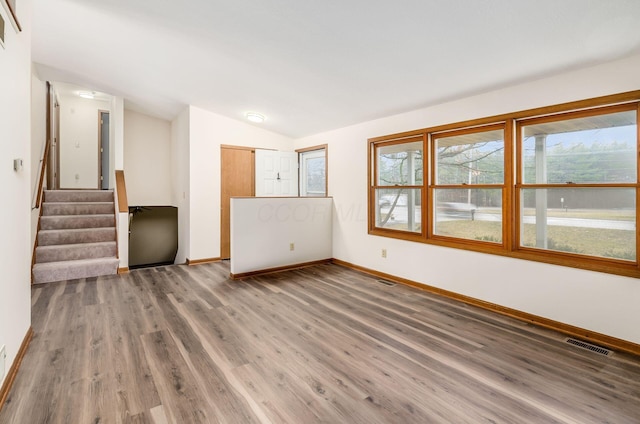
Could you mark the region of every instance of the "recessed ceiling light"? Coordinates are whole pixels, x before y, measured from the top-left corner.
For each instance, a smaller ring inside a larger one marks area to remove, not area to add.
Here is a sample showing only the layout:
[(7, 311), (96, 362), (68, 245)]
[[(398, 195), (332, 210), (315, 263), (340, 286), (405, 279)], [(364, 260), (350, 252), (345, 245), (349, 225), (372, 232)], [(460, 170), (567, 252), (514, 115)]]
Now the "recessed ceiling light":
[(95, 97), (95, 92), (79, 92), (78, 95), (83, 98), (88, 99), (94, 99)]
[(266, 120), (265, 116), (262, 115), (258, 113), (252, 112), (247, 112), (245, 115), (248, 120), (255, 123), (261, 123), (265, 121)]

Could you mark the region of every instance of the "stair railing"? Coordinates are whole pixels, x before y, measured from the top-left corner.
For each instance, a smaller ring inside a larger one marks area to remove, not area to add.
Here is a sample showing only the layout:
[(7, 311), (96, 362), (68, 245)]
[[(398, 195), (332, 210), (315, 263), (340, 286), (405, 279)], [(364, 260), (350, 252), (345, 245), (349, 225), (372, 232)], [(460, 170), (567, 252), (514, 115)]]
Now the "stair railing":
[(52, 144), (53, 133), (52, 124), (52, 102), (54, 95), (53, 88), (50, 82), (46, 81), (46, 86), (46, 133), (46, 141), (44, 145), (43, 153), (40, 161), (39, 170), (39, 174), (37, 179), (38, 183), (34, 190), (32, 201), (33, 201), (31, 211), (40, 208), (42, 202), (44, 185), (44, 180)]
[(116, 185), (116, 189), (118, 208), (119, 213), (128, 213), (128, 204), (124, 172), (123, 170), (116, 170), (115, 173)]
[(128, 264), (129, 232), (129, 210), (124, 172), (123, 170), (115, 170), (115, 196), (116, 208), (115, 212), (117, 235), (117, 247), (118, 257), (120, 260), (120, 265), (118, 269), (118, 274), (128, 272)]
[(40, 161), (39, 170), (38, 183), (36, 187), (34, 187), (34, 202), (32, 208), (32, 210), (40, 208), (41, 203), (42, 203), (44, 180), (49, 154), (51, 143), (50, 138), (45, 144), (43, 155)]

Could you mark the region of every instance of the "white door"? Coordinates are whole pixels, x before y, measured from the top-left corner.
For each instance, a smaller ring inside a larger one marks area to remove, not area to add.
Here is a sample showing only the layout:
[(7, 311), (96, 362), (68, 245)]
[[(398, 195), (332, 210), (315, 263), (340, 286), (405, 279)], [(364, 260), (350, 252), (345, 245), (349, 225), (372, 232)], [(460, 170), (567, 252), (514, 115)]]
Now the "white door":
[(297, 152), (285, 152), (269, 150), (262, 150), (256, 149), (255, 154), (255, 173), (256, 177), (255, 190), (256, 197), (280, 196), (298, 196)]

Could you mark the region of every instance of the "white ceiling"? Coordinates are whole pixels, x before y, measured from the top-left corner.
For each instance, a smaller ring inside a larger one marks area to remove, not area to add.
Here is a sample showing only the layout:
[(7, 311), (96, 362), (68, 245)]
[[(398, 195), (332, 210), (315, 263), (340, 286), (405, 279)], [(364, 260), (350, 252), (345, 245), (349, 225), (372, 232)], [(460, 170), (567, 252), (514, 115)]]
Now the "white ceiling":
[(41, 78), (74, 84), (124, 97), (127, 108), (172, 120), (188, 103), (235, 119), (244, 119), (245, 111), (256, 111), (268, 116), (262, 127), (294, 138), (399, 113), (640, 52), (640, 0), (322, 0), (33, 0), (33, 58)]
[(58, 82), (54, 82), (54, 86), (56, 93), (60, 96), (68, 96), (79, 97), (83, 93), (89, 94), (89, 93), (93, 96), (93, 100), (106, 102), (110, 102), (112, 100), (112, 96), (106, 93), (103, 93), (90, 88), (83, 87), (67, 83)]

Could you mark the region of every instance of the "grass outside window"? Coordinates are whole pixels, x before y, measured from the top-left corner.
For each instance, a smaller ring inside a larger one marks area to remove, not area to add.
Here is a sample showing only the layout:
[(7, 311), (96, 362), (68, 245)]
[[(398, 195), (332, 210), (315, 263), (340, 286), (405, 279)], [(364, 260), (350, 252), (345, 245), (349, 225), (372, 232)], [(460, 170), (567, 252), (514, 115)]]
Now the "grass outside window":
[(638, 258), (638, 158), (638, 120), (640, 95), (639, 91), (481, 119), (370, 139), (370, 158), (369, 233), (384, 236), (625, 275), (640, 277)]

